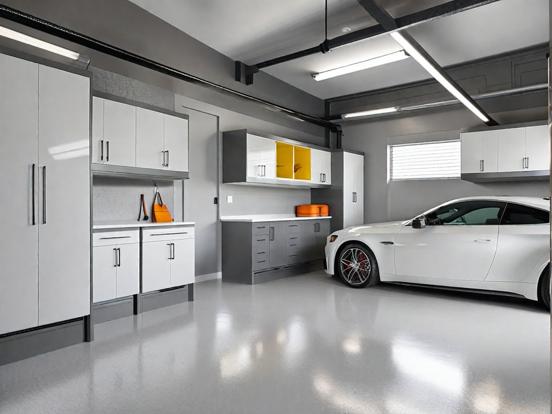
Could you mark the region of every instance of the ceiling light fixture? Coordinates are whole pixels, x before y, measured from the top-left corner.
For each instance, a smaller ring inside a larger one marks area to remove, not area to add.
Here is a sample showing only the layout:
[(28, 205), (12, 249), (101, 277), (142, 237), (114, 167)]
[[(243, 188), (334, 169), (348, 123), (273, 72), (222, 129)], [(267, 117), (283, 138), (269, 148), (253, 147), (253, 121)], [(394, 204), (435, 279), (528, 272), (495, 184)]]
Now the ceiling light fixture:
[(385, 114), (396, 112), (400, 109), (397, 107), (388, 107), (386, 108), (382, 108), (364, 111), (351, 113), (347, 113), (342, 115), (342, 118), (346, 119), (351, 118), (359, 117), (376, 115)]
[(408, 58), (409, 55), (403, 50), (400, 50), (395, 52), (367, 60), (318, 73), (313, 74), (312, 76), (314, 80), (319, 81), (367, 69), (402, 60)]
[(481, 120), (486, 123), (491, 120), (478, 108), (470, 100), (470, 99), (459, 90), (428, 60), (399, 32), (393, 32), (391, 35), (395, 41), (405, 49), (407, 53), (411, 56), (436, 80), (444, 87), (468, 109), (473, 113)]
[(60, 55), (68, 58), (73, 60), (77, 60), (80, 58), (80, 54), (76, 52), (66, 49), (21, 33), (4, 27), (0, 26), (0, 36), (4, 37), (23, 43)]

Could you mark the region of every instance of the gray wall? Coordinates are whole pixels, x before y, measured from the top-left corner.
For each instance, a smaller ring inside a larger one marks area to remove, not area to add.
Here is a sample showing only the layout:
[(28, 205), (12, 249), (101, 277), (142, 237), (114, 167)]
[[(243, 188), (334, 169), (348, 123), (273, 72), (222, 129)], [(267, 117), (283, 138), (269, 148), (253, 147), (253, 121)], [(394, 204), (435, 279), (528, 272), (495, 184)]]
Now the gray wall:
[[(393, 144), (439, 140), (458, 139), (460, 131), (466, 128), (480, 126), (477, 119), (465, 109), (459, 109), (422, 114), (410, 117), (404, 117), (372, 122), (359, 122), (344, 125), (344, 148), (365, 152), (365, 223), (407, 219), (439, 203), (459, 197), (475, 195), (518, 195), (545, 196), (549, 194), (547, 182), (503, 183), (475, 184), (457, 179), (451, 180), (424, 180), (393, 182), (387, 182), (387, 146)], [(538, 107), (531, 110), (497, 113), (497, 117), (506, 123), (537, 121), (546, 119), (546, 108)]]

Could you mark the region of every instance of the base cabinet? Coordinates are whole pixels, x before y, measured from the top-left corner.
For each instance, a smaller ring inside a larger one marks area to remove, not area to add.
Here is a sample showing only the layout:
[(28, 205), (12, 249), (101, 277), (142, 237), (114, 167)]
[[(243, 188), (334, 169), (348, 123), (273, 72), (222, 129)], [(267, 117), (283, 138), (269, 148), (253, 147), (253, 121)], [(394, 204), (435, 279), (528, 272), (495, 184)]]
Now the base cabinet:
[(142, 293), (165, 289), (194, 283), (195, 277), (195, 254), (194, 227), (171, 227), (167, 228), (144, 229), (142, 235)]
[(323, 258), (326, 239), (330, 231), (330, 222), (328, 218), (318, 220), (296, 220), (272, 222), (223, 222), (222, 231), (223, 240), (222, 251), (222, 280), (251, 284), (270, 279), (265, 275), (272, 274), (271, 278), (278, 278), (277, 272), (281, 269), (285, 273), (287, 269), (310, 263)]

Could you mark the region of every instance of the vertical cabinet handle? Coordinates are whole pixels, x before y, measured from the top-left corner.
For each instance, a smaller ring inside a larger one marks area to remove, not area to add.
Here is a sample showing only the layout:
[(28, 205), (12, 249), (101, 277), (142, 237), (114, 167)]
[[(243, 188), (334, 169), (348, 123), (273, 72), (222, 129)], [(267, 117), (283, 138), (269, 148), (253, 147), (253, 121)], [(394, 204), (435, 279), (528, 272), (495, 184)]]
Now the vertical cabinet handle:
[(174, 260), (175, 258), (175, 244), (173, 243), (168, 243), (167, 246), (169, 246), (169, 260)]
[(355, 203), (357, 202), (357, 192), (353, 192), (352, 195), (352, 202)]
[(484, 165), (484, 160), (480, 160), (480, 171), (483, 172), (485, 168)]
[(270, 226), (269, 229), (269, 241), (274, 241), (275, 239), (275, 228), (272, 226)]
[(32, 166), (31, 171), (32, 175), (31, 184), (31, 189), (32, 209), (32, 225), (35, 226), (36, 224), (36, 217), (35, 196), (35, 180), (36, 168), (36, 164), (33, 163)]
[(162, 166), (165, 167), (166, 165), (166, 151), (163, 150), (162, 153), (162, 158), (163, 156), (162, 162)]
[(166, 166), (167, 167), (169, 167), (170, 161), (170, 152), (168, 149), (166, 152), (167, 157)]
[(42, 169), (42, 220), (42, 224), (46, 224), (47, 222), (47, 206), (46, 208), (47, 202), (47, 185), (46, 170), (46, 166), (43, 166)]
[(106, 141), (106, 162), (109, 162), (110, 156), (110, 141)]
[(118, 257), (117, 250), (118, 250), (117, 248), (113, 248), (114, 258), (114, 263), (113, 267), (117, 267), (118, 265)]
[(104, 159), (104, 140), (100, 140), (100, 161), (103, 161)]
[(121, 267), (121, 252), (120, 248), (117, 248), (117, 267)]
[(171, 243), (172, 247), (172, 260), (175, 260), (175, 244), (173, 243)]

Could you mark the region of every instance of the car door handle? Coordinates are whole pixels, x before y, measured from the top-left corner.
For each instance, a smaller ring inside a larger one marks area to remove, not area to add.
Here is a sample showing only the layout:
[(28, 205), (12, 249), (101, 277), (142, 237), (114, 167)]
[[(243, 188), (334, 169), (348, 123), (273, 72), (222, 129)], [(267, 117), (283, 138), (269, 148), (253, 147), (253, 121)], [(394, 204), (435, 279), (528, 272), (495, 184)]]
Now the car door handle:
[(474, 242), (477, 243), (489, 243), (493, 240), (489, 239), (475, 239)]

